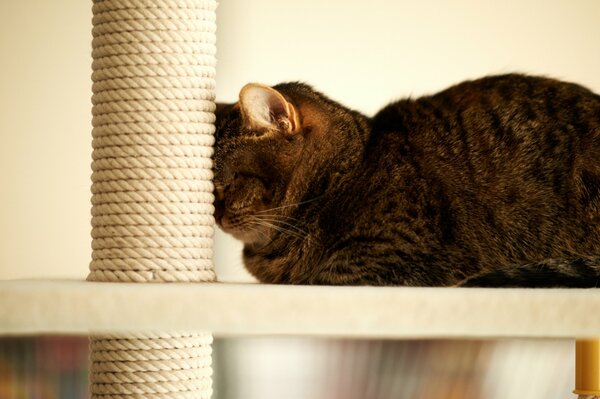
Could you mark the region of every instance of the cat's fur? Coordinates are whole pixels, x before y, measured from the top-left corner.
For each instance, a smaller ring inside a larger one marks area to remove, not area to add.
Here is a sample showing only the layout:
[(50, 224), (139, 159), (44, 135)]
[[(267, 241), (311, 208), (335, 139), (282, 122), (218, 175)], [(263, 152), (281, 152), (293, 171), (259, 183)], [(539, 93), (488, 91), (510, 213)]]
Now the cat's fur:
[(283, 83), (270, 88), (252, 83), (241, 90), (239, 102), (218, 109), (215, 154), (216, 219), (221, 227), (244, 242), (244, 261), (248, 270), (262, 282), (298, 284), (351, 284), (437, 286), (465, 285), (538, 286), (596, 286), (600, 275), (600, 159), (600, 97), (581, 86), (546, 78), (512, 74), (464, 82), (434, 95), (391, 103), (371, 118), (340, 105), (303, 83)]

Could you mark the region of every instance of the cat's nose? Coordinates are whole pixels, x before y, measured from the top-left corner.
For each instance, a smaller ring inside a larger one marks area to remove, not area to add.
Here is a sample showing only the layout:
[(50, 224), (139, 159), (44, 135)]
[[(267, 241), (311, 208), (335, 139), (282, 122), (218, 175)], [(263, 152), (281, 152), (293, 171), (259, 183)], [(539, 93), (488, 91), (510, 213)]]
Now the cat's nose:
[(214, 216), (216, 223), (220, 225), (224, 213), (225, 201), (224, 203), (225, 186), (219, 182), (215, 182), (214, 185), (213, 196), (214, 194), (214, 201), (213, 203), (215, 211), (214, 212)]
[(219, 183), (215, 183), (214, 186), (214, 195), (216, 200), (221, 200), (221, 202), (224, 198), (225, 190), (225, 185)]
[(221, 225), (221, 223), (224, 213), (224, 205), (223, 201), (220, 201), (216, 200), (214, 206), (215, 209), (214, 214), (215, 222), (219, 225)]

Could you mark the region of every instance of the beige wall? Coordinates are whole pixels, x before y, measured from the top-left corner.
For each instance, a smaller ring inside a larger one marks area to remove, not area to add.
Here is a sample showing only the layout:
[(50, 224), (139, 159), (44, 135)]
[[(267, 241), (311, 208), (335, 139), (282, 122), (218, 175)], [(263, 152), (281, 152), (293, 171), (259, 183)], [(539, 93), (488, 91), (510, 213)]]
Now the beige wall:
[(1, 0), (0, 5), (0, 278), (43, 276), (85, 276), (90, 256), (89, 192), (91, 133), (90, 72), (91, 68), (90, 43), (91, 5), (86, 1), (77, 0), (43, 1)]
[[(513, 0), (507, 1), (386, 1), (312, 0), (296, 1), (264, 0), (221, 1), (219, 12), (218, 97), (222, 100), (234, 100), (240, 87), (248, 81), (275, 83), (285, 80), (300, 80), (311, 83), (334, 98), (370, 114), (391, 99), (434, 91), (461, 80), (486, 74), (510, 71), (541, 73), (582, 83), (600, 93), (600, 1), (556, 1)], [(0, 278), (60, 276), (80, 278), (85, 277), (90, 256), (89, 220), (90, 130), (90, 36), (91, 2), (80, 0), (0, 0)], [(221, 279), (234, 280), (244, 278), (237, 244), (217, 234), (216, 260)]]

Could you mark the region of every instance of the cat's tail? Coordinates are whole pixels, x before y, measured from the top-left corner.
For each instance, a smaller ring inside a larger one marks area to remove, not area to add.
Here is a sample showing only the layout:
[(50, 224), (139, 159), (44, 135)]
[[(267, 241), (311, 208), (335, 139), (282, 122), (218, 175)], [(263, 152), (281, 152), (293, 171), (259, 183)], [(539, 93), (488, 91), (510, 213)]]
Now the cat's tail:
[(600, 256), (595, 257), (578, 257), (558, 259), (551, 259), (509, 268), (499, 269), (475, 275), (464, 280), (456, 286), (462, 287), (497, 287), (548, 288), (553, 287), (576, 288), (589, 288), (600, 287)]

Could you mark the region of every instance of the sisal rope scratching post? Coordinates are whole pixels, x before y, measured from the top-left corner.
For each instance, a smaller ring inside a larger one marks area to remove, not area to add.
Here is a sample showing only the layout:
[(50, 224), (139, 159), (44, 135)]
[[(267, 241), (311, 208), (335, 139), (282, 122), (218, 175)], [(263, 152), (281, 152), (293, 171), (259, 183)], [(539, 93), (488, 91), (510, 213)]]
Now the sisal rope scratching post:
[[(216, 0), (93, 0), (93, 93), (92, 258), (88, 280), (108, 282), (206, 282), (215, 280), (212, 264), (213, 207), (211, 161), (214, 126), (214, 115)], [(211, 394), (211, 335), (201, 333), (169, 332), (90, 337), (90, 389), (92, 398), (209, 398)]]

